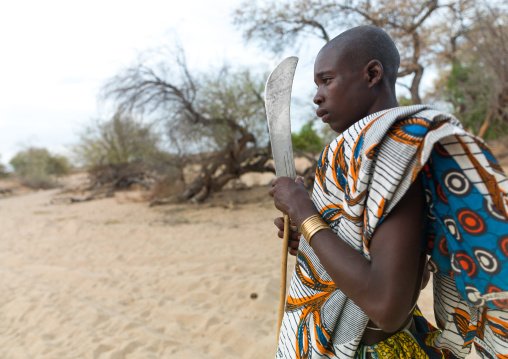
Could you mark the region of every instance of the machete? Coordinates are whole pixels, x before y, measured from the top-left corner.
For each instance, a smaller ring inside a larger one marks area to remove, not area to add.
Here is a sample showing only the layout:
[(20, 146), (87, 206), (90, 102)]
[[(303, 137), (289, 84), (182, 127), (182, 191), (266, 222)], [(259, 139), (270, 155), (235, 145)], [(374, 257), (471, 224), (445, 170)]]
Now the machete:
[[(276, 175), (278, 177), (284, 176), (296, 179), (296, 174), (291, 137), (290, 112), (290, 107), (292, 86), (294, 75), (298, 61), (298, 57), (288, 57), (281, 62), (272, 72), (267, 81), (265, 89), (265, 105)], [(277, 331), (279, 336), (285, 306), (288, 245), (290, 229), (290, 220), (287, 214), (284, 214), (284, 230), (282, 254), (280, 295), (279, 301), (278, 322)]]

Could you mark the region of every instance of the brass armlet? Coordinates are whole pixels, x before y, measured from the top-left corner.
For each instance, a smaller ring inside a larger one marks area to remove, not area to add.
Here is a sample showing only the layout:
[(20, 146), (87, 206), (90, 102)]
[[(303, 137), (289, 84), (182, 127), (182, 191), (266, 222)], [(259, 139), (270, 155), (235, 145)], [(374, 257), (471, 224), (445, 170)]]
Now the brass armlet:
[(317, 214), (309, 217), (303, 221), (300, 227), (300, 231), (310, 246), (311, 244), (311, 240), (314, 235), (319, 231), (325, 229), (329, 229), (331, 228), (327, 225), (319, 214)]

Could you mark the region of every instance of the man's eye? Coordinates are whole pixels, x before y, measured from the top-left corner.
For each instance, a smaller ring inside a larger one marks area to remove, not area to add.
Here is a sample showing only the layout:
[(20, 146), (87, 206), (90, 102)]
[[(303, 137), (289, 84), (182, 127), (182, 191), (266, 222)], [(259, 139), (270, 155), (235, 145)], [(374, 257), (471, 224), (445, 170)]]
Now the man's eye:
[(331, 81), (331, 78), (323, 78), (323, 83), (326, 84)]

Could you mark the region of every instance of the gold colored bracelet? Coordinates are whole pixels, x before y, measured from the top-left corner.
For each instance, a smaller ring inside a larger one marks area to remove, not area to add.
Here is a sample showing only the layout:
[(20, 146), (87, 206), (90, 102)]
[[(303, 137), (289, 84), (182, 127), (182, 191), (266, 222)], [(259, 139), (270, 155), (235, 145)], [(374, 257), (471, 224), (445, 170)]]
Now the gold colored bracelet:
[(317, 214), (309, 217), (303, 221), (300, 227), (300, 231), (310, 246), (312, 237), (319, 231), (325, 229), (329, 229), (331, 228), (327, 225), (319, 214)]

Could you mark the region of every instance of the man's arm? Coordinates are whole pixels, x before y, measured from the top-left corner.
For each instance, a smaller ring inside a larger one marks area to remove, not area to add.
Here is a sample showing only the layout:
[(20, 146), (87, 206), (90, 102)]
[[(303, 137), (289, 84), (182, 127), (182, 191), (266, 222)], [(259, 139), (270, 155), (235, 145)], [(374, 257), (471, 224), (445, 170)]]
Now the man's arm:
[[(397, 205), (376, 229), (370, 245), (370, 262), (330, 230), (319, 231), (312, 238), (312, 247), (322, 264), (337, 286), (364, 311), (373, 322), (385, 332), (393, 332), (400, 329), (412, 308), (414, 293), (419, 289), (418, 276), (421, 254), (421, 247), (425, 201), (421, 180), (418, 178)], [(306, 218), (318, 212), (302, 184), (289, 179), (279, 178), (274, 182), (274, 186), (270, 192), (278, 209), (288, 214), (299, 227)]]

